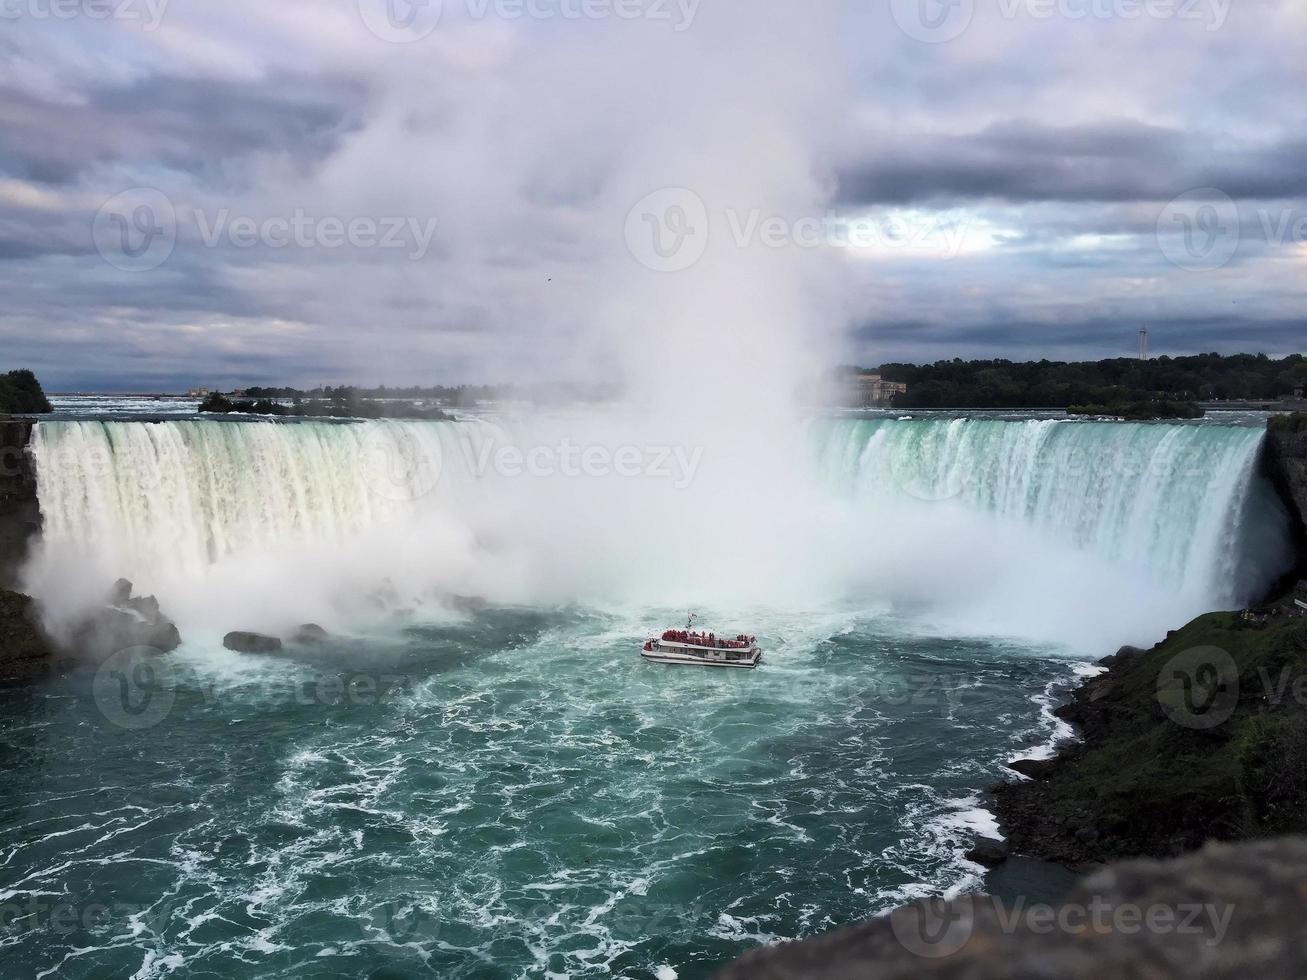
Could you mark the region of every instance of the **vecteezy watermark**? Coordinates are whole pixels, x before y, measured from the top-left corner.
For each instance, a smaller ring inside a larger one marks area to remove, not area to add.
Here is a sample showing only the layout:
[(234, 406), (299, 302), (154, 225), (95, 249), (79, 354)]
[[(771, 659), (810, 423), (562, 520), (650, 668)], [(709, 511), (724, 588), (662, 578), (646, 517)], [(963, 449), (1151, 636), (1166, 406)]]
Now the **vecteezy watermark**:
[(624, 232), (625, 241), (633, 257), (647, 268), (661, 272), (680, 272), (693, 266), (706, 254), (711, 229), (707, 206), (699, 195), (687, 188), (665, 188), (646, 195), (627, 214)]
[[(997, 12), (1002, 19), (1009, 21), (1024, 19), (1039, 22), (1055, 20), (1079, 21), (1130, 21), (1147, 20), (1195, 23), (1208, 31), (1218, 31), (1226, 24), (1234, 0), (997, 0)], [(937, 44), (955, 40), (968, 30), (976, 15), (976, 0), (891, 0), (891, 13), (899, 28), (910, 37), (919, 42)]]
[[(101, 663), (92, 681), (91, 695), (98, 711), (113, 726), (136, 733), (159, 725), (175, 710), (179, 694), (186, 694), (188, 702), (204, 706), (216, 705), (225, 695), (215, 681), (203, 682), (190, 678), (183, 685), (167, 654), (150, 647), (134, 647), (119, 651)], [(262, 678), (259, 683), (262, 696), (273, 704), (292, 707), (370, 708), (395, 703), (414, 690), (415, 677), (393, 672), (349, 671), (314, 671), (270, 679)], [(251, 696), (247, 687), (240, 694), (245, 700)]]
[(1278, 209), (1260, 207), (1255, 210), (1255, 222), (1241, 215), (1238, 205), (1228, 194), (1216, 188), (1198, 188), (1184, 193), (1173, 199), (1163, 208), (1157, 223), (1157, 239), (1163, 255), (1173, 264), (1188, 271), (1205, 272), (1222, 268), (1234, 258), (1244, 240), (1258, 242), (1274, 248), (1307, 246), (1307, 210), (1289, 207)]
[(925, 43), (944, 43), (960, 37), (970, 25), (975, 15), (975, 0), (891, 0), (891, 12), (895, 21), (903, 32), (913, 39)]
[(845, 215), (830, 210), (822, 214), (791, 217), (768, 214), (762, 208), (745, 209), (729, 207), (713, 213), (699, 194), (687, 188), (668, 187), (646, 195), (627, 212), (623, 234), (630, 254), (645, 268), (666, 273), (683, 271), (697, 264), (705, 255), (716, 227), (735, 248), (800, 249), (836, 248), (879, 253), (903, 250), (920, 250), (951, 259), (961, 252), (967, 236), (966, 217), (960, 212), (916, 213), (898, 212)]
[(331, 251), (347, 248), (362, 250), (402, 250), (405, 258), (418, 262), (427, 255), (436, 232), (439, 219), (410, 216), (316, 215), (298, 207), (285, 214), (256, 216), (235, 214), (228, 207), (207, 211), (199, 208), (177, 209), (165, 193), (153, 188), (133, 188), (113, 196), (98, 209), (92, 223), (92, 236), (97, 251), (109, 264), (124, 271), (137, 272), (155, 270), (170, 258), (183, 231), (205, 248), (231, 247), (242, 251), (259, 247), (278, 250), (291, 248)]
[(1156, 228), (1158, 242), (1163, 254), (1171, 263), (1184, 270), (1198, 272), (1215, 270), (1227, 264), (1237, 252), (1241, 235), (1241, 223), (1238, 207), (1229, 195), (1216, 188), (1198, 188), (1186, 192), (1168, 202), (1159, 215)]
[(1216, 647), (1199, 647), (1181, 652), (1164, 666), (1157, 679), (1157, 696), (1164, 712), (1170, 720), (1186, 728), (1205, 730), (1219, 727), (1231, 718), (1242, 698), (1262, 706), (1275, 708), (1290, 702), (1299, 708), (1307, 708), (1307, 674), (1290, 665), (1274, 670), (1261, 666), (1241, 678), (1237, 663), (1227, 651)]
[(130, 731), (138, 731), (156, 726), (168, 716), (173, 707), (176, 695), (176, 679), (167, 655), (154, 647), (136, 646), (118, 651), (101, 663), (92, 681), (92, 697), (102, 716), (114, 726)]
[(47, 894), (24, 892), (11, 894), (0, 903), (0, 936), (39, 933), (59, 937), (93, 934), (109, 929), (124, 930), (136, 925), (152, 924), (158, 934), (175, 910), (166, 904), (145, 906), (122, 902), (103, 902), (89, 897), (84, 900), (62, 899), (56, 900)]
[(0, 20), (65, 21), (80, 19), (100, 21), (109, 20), (140, 23), (144, 31), (151, 32), (159, 27), (170, 0), (0, 0)]
[(581, 21), (638, 20), (669, 24), (676, 33), (688, 30), (695, 20), (701, 0), (356, 0), (360, 16), (366, 28), (383, 41), (400, 44), (414, 43), (431, 35), (454, 6), (458, 6), (461, 19), (472, 21)]
[(366, 919), (369, 938), (381, 937), (393, 945), (400, 946), (433, 942), (440, 937), (441, 921), (437, 899), (441, 889), (430, 879), (410, 876), (388, 878), (367, 892), (370, 908)]
[(383, 422), (366, 426), (359, 453), (364, 462), (362, 471), (369, 490), (383, 499), (398, 503), (410, 502), (432, 493), (439, 483), (443, 469), (443, 448), (436, 431), (432, 429), (419, 429), (401, 424)]
[(564, 437), (556, 443), (527, 446), (500, 444), (492, 437), (470, 451), (469, 470), (480, 479), (492, 473), (502, 479), (534, 478), (652, 480), (669, 480), (675, 490), (684, 490), (693, 483), (705, 451), (703, 446), (690, 447), (678, 445), (623, 445), (614, 447), (600, 444), (579, 445)]
[(1233, 715), (1239, 700), (1239, 670), (1233, 658), (1226, 650), (1205, 645), (1184, 651), (1164, 665), (1157, 678), (1157, 698), (1168, 718), (1184, 727), (1197, 730), (1211, 729), (1222, 725)]
[(1204, 903), (1151, 903), (1146, 905), (1092, 896), (1088, 902), (1070, 902), (1055, 906), (1041, 903), (1029, 903), (1023, 896), (1010, 903), (986, 895), (963, 895), (951, 901), (932, 899), (915, 902), (889, 913), (892, 934), (906, 951), (925, 959), (942, 959), (960, 953), (981, 929), (991, 943), (995, 932), (1005, 936), (1048, 936), (1056, 934), (1099, 937), (1113, 934), (1132, 936), (1143, 934), (1193, 937), (1209, 948), (1219, 945), (1226, 936), (1236, 908), (1232, 904)]

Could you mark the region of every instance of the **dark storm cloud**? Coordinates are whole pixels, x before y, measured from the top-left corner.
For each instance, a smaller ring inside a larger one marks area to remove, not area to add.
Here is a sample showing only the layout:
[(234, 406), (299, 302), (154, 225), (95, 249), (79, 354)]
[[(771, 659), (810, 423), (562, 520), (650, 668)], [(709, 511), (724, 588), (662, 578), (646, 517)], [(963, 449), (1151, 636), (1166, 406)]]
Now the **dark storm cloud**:
[(883, 138), (842, 165), (839, 174), (840, 200), (847, 205), (899, 205), (938, 202), (998, 200), (1009, 202), (1114, 202), (1165, 201), (1191, 188), (1216, 187), (1238, 200), (1275, 200), (1307, 194), (1307, 139), (1280, 139), (1267, 146), (1222, 147), (1217, 140), (1127, 120), (1063, 127), (1013, 120), (967, 135), (918, 136), (908, 139)]
[(236, 178), (232, 163), (259, 153), (283, 154), (305, 167), (327, 157), (358, 124), (366, 95), (360, 86), (337, 79), (280, 76), (261, 83), (156, 75), (131, 84), (87, 91), (80, 105), (43, 98), (0, 83), (0, 172), (45, 184), (68, 184), (95, 167), (127, 160), (194, 174), (213, 186), (222, 186)]
[[(996, 321), (974, 318), (943, 325), (917, 320), (880, 321), (864, 324), (855, 331), (855, 352), (862, 363), (872, 365), (901, 361), (923, 363), (956, 358), (1005, 358), (1015, 360), (1094, 360), (1136, 356), (1140, 321), (1125, 317), (1108, 318), (1089, 314), (1060, 323), (1011, 319)], [(1148, 320), (1151, 350), (1157, 356), (1213, 352), (1225, 354), (1253, 351), (1282, 355), (1301, 351), (1307, 319), (1251, 320), (1245, 316), (1158, 317)]]

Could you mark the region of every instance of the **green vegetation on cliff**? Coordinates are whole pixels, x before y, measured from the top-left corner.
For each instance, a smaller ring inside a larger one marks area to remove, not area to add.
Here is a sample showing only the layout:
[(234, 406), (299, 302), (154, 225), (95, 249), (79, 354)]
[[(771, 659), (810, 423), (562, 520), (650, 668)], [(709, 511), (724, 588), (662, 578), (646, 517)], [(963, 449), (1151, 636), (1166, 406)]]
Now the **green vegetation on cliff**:
[(1267, 427), (1278, 432), (1289, 433), (1302, 433), (1307, 432), (1307, 412), (1298, 412), (1270, 416)]
[(1088, 682), (1058, 714), (1080, 726), (1084, 740), (1064, 750), (1038, 781), (997, 786), (995, 801), (1014, 850), (1076, 866), (1138, 855), (1169, 856), (1200, 846), (1208, 839), (1233, 840), (1307, 831), (1307, 641), (1307, 620), (1290, 603), (1268, 617), (1231, 613), (1205, 614), (1150, 651), (1119, 654), (1108, 672)]
[(1137, 421), (1202, 418), (1205, 414), (1205, 410), (1191, 402), (1154, 401), (1107, 405), (1074, 405), (1067, 408), (1068, 414), (1077, 415), (1114, 417), (1126, 420)]
[(0, 414), (25, 414), (48, 413), (52, 410), (39, 382), (30, 370), (14, 370), (0, 376)]
[(381, 401), (357, 397), (350, 388), (348, 394), (343, 393), (330, 399), (312, 399), (302, 402), (298, 397), (289, 405), (266, 398), (255, 400), (231, 400), (217, 392), (206, 397), (199, 407), (201, 413), (227, 414), (234, 413), (286, 417), (450, 420), (450, 416), (437, 408), (421, 406), (405, 401)]
[(1290, 395), (1307, 385), (1307, 358), (1299, 354), (1276, 360), (1262, 354), (1222, 356), (1214, 353), (1174, 358), (1165, 356), (1143, 361), (1131, 357), (1079, 363), (1047, 361), (1019, 363), (1001, 359), (970, 361), (956, 359), (925, 365), (893, 363), (880, 366), (879, 372), (885, 380), (908, 383), (909, 391), (894, 400), (898, 408), (1063, 408), (1070, 405), (1113, 405), (1155, 401), (1184, 402), (1219, 400), (1268, 400)]

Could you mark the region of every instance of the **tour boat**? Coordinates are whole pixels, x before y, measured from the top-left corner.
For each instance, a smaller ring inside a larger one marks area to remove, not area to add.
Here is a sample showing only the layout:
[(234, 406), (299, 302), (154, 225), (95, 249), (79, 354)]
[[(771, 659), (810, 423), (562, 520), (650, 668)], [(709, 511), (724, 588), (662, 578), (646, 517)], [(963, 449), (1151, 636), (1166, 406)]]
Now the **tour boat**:
[(666, 630), (660, 637), (650, 639), (645, 642), (641, 655), (647, 661), (660, 664), (753, 669), (760, 663), (762, 656), (756, 637), (740, 634), (732, 638), (720, 637), (710, 632), (694, 631), (692, 615), (683, 630)]

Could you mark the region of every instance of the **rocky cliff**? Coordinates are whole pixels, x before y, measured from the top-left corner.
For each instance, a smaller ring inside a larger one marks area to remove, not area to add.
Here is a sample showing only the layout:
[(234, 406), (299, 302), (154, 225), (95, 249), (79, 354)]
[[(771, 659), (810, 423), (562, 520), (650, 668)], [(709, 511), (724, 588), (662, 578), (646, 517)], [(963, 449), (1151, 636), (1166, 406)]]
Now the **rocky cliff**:
[(1216, 845), (1174, 861), (1115, 864), (1084, 880), (1057, 906), (965, 895), (948, 902), (920, 902), (831, 935), (749, 953), (717, 975), (715, 980), (866, 980), (1004, 980), (1011, 977), (1071, 980), (1107, 977), (1186, 977), (1237, 980), (1249, 976), (1274, 978), (1307, 976), (1307, 845), (1304, 838), (1287, 838), (1232, 846)]
[(1297, 576), (1307, 579), (1307, 412), (1293, 415), (1276, 417), (1269, 424), (1263, 459), (1264, 472), (1274, 484), (1296, 522), (1295, 533), (1298, 556)]
[(18, 570), (26, 555), (29, 542), (40, 526), (35, 476), (27, 449), (34, 423), (31, 419), (11, 419), (0, 417), (0, 588), (14, 587)]

